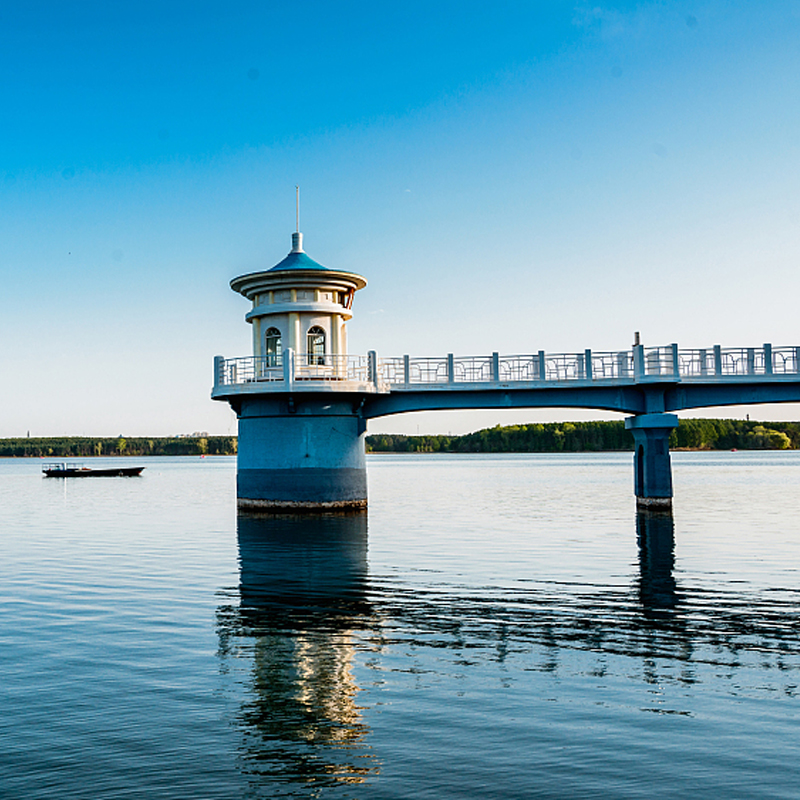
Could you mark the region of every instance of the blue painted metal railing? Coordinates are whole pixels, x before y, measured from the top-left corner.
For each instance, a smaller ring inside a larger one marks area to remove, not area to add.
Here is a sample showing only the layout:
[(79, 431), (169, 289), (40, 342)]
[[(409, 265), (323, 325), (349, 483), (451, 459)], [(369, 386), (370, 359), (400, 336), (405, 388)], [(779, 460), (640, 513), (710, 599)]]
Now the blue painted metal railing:
[(767, 344), (754, 348), (720, 348), (682, 350), (676, 345), (649, 348), (637, 346), (627, 351), (604, 352), (587, 350), (581, 353), (555, 354), (540, 351), (533, 355), (502, 356), (497, 353), (487, 356), (469, 357), (411, 358), (407, 356), (383, 359), (378, 362), (378, 371), (381, 381), (392, 386), (427, 385), (462, 383), (567, 382), (594, 382), (608, 380), (627, 382), (654, 380), (698, 380), (708, 381), (750, 376), (797, 376), (800, 372), (800, 347), (776, 347)]
[(629, 383), (676, 380), (710, 382), (744, 379), (753, 376), (781, 378), (800, 376), (800, 346), (774, 347), (768, 343), (758, 347), (732, 348), (680, 349), (676, 344), (651, 348), (638, 345), (629, 350), (612, 352), (586, 350), (580, 353), (556, 354), (539, 351), (535, 354), (505, 356), (495, 353), (486, 356), (422, 358), (401, 357), (378, 359), (373, 351), (366, 356), (311, 356), (284, 351), (283, 355), (227, 359), (215, 358), (215, 387), (253, 383), (280, 384), (308, 381), (351, 381), (389, 388), (433, 386), (443, 388), (450, 384), (482, 384), (602, 382)]

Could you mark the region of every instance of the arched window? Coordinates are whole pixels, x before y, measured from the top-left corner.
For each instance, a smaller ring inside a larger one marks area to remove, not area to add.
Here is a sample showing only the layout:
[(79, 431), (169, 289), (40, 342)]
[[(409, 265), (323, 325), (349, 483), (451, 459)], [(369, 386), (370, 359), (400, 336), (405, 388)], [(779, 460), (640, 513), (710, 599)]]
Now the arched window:
[(325, 333), (323, 329), (317, 326), (313, 326), (308, 330), (307, 339), (307, 363), (310, 365), (324, 365), (325, 361)]
[(281, 333), (276, 327), (269, 327), (265, 334), (265, 344), (266, 364), (269, 368), (279, 366), (282, 349)]

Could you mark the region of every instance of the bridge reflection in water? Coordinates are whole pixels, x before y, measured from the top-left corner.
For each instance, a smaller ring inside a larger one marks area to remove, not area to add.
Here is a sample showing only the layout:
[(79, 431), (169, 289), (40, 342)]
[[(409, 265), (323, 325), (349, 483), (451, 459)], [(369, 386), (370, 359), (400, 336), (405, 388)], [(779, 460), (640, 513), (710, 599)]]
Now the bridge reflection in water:
[[(731, 675), (756, 663), (759, 669), (777, 667), (789, 691), (800, 662), (796, 631), (800, 623), (796, 591), (774, 589), (768, 592), (680, 585), (675, 576), (673, 516), (663, 512), (638, 512), (635, 522), (639, 545), (638, 568), (628, 586), (577, 585), (538, 579), (532, 584), (462, 587), (432, 577), (432, 583), (411, 585), (403, 576), (367, 574), (367, 513), (293, 516), (238, 516), (240, 571), (239, 603), (218, 608), (220, 651), (226, 667), (247, 665), (245, 697), (237, 720), (243, 735), (243, 770), (256, 781), (270, 782), (270, 796), (281, 796), (275, 785), (329, 787), (375, 781), (382, 768), (377, 754), (372, 751), (365, 716), (382, 689), (358, 684), (354, 670), (379, 669), (382, 681), (392, 681), (392, 670), (404, 671), (403, 653), (411, 652), (442, 677), (463, 670), (463, 652), (469, 647), (470, 660), (522, 668), (520, 675), (542, 672), (576, 676), (611, 674), (652, 684), (664, 680), (697, 685), (718, 671)], [(577, 661), (567, 653), (582, 654)]]
[(668, 613), (677, 606), (676, 583), (673, 575), (674, 563), (674, 521), (671, 513), (638, 511), (636, 521), (640, 574), (638, 588), (638, 595), (645, 615), (652, 618), (670, 618)]

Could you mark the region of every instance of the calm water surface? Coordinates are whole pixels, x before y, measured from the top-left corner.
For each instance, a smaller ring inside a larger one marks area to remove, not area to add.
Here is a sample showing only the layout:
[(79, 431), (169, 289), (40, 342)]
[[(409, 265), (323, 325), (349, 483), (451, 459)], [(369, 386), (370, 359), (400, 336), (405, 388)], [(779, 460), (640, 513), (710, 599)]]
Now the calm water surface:
[(137, 459), (148, 467), (140, 479), (43, 480), (38, 460), (0, 460), (0, 798), (650, 798), (798, 798), (800, 782), (800, 453), (675, 453), (676, 515), (637, 518), (631, 494), (632, 455), (375, 456), (369, 459), (369, 515), (272, 518), (236, 515), (234, 459)]

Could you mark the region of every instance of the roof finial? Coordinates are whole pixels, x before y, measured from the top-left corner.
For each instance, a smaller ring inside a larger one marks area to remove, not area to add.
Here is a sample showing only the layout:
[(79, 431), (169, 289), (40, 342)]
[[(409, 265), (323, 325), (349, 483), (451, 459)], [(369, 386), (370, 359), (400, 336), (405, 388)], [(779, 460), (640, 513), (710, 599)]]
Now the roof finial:
[(292, 253), (299, 253), (303, 252), (302, 241), (302, 233), (299, 232), (299, 185), (296, 185), (296, 230), (292, 235)]

